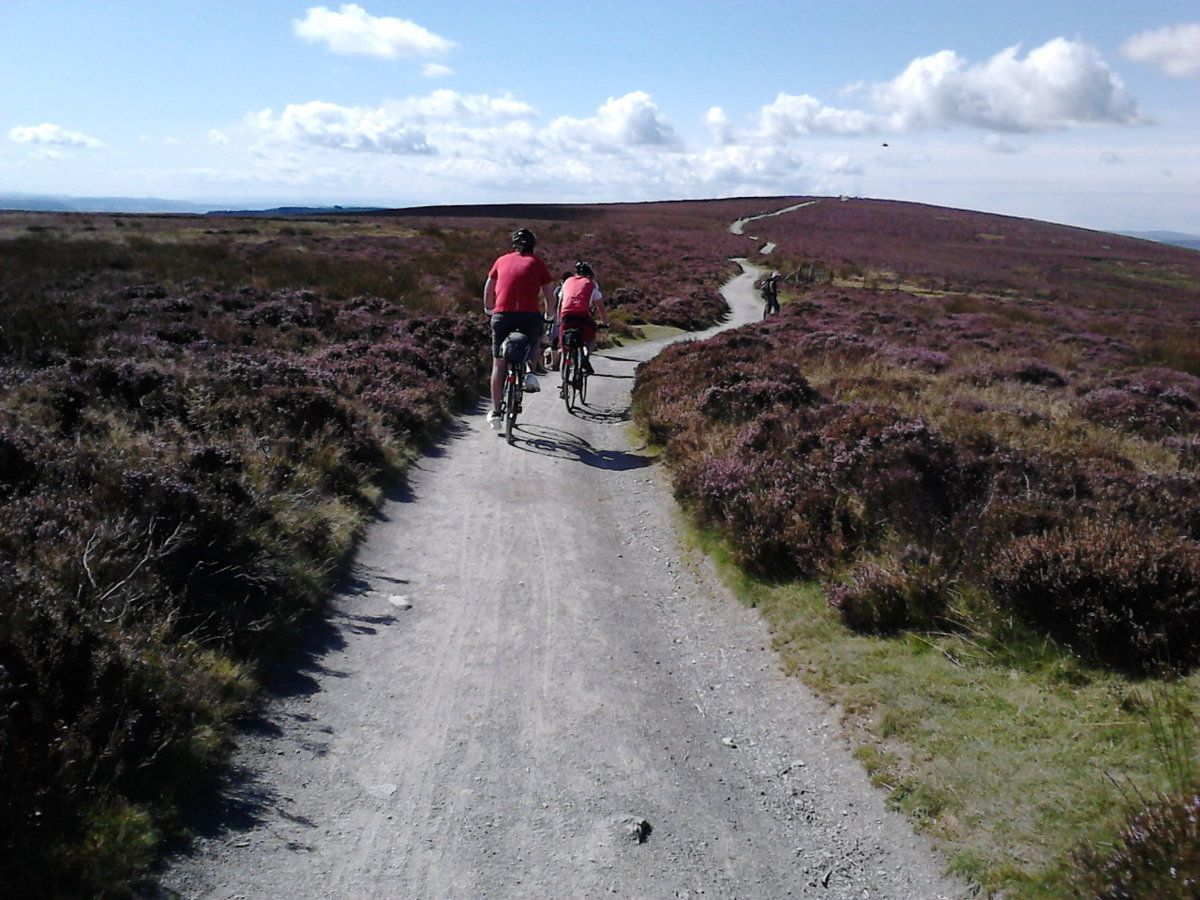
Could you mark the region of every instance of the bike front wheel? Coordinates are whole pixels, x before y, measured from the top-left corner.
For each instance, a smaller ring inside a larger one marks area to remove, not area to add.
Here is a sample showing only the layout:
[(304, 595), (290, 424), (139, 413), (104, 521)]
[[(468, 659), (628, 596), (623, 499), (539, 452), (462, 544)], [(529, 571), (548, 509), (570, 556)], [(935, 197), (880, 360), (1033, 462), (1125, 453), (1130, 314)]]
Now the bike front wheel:
[(520, 374), (510, 370), (506, 379), (505, 398), (505, 436), (507, 443), (511, 445), (515, 443), (514, 430), (519, 409), (522, 388)]

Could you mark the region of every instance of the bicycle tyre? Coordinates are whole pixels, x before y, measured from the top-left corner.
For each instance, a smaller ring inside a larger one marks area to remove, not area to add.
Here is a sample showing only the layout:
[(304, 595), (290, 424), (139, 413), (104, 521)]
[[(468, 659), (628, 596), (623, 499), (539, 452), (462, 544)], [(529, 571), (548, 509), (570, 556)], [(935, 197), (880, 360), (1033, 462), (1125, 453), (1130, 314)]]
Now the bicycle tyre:
[(570, 384), (571, 401), (572, 407), (579, 405), (579, 397), (580, 381), (582, 373), (581, 358), (582, 354), (579, 348), (572, 349), (572, 368)]
[(571, 381), (573, 374), (573, 364), (570, 354), (563, 354), (561, 379), (560, 394), (569, 413), (572, 409), (571, 386)]
[(511, 445), (515, 443), (514, 431), (519, 407), (521, 386), (519, 376), (510, 369), (506, 377), (505, 398), (505, 436), (507, 443)]
[[(587, 386), (589, 376), (587, 370), (581, 366), (580, 371), (580, 405), (586, 405)], [(581, 357), (585, 359), (587, 358), (581, 350)]]

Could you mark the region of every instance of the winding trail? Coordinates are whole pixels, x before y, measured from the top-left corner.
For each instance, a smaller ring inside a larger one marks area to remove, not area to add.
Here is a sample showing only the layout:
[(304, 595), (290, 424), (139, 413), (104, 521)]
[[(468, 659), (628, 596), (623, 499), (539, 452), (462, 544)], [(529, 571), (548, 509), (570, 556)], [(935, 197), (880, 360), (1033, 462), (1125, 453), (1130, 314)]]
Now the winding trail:
[[(693, 897), (935, 898), (967, 895), (964, 886), (944, 877), (928, 844), (882, 802), (840, 736), (836, 713), (780, 671), (758, 614), (734, 601), (702, 558), (678, 546), (670, 485), (646, 449), (631, 444), (626, 423), (635, 366), (662, 346), (647, 344), (599, 356), (588, 409), (570, 416), (552, 388), (530, 398), (513, 448), (486, 427), (481, 409), (461, 418), (438, 451), (420, 460), (405, 489), (387, 502), (358, 555), (353, 578), (332, 601), (328, 624), (316, 630), (302, 660), (283, 677), (261, 721), (241, 738), (233, 779), (209, 809), (191, 846), (171, 860), (162, 875), (164, 890), (185, 897)], [(752, 266), (722, 289), (734, 312), (724, 328), (759, 318)]]
[(735, 235), (743, 235), (745, 225), (751, 222), (766, 218), (774, 217), (793, 212), (806, 207), (815, 205), (821, 201), (817, 200), (812, 200), (799, 203), (777, 210), (770, 212), (735, 220), (730, 226), (729, 231)]

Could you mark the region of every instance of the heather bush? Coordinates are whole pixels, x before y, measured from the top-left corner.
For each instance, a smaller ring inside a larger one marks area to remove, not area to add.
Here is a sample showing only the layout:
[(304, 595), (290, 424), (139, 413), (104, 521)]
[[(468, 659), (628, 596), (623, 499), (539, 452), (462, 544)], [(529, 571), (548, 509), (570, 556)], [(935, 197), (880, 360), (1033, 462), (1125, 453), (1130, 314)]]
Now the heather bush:
[(621, 287), (606, 297), (606, 306), (618, 319), (635, 325), (652, 323), (671, 326), (689, 330), (705, 328), (721, 320), (728, 312), (728, 306), (716, 290), (693, 290), (686, 296), (669, 295), (649, 298), (641, 289)]
[(734, 365), (719, 376), (717, 382), (703, 392), (700, 399), (700, 411), (710, 420), (735, 423), (747, 421), (775, 408), (798, 409), (813, 404), (819, 397), (795, 365), (781, 367), (765, 377), (751, 369)]
[(927, 554), (915, 554), (916, 558), (904, 561), (899, 566), (888, 566), (875, 563), (860, 564), (848, 572), (844, 581), (827, 585), (827, 599), (830, 606), (839, 613), (849, 627), (860, 632), (872, 634), (889, 634), (912, 628), (928, 629), (942, 623), (948, 604), (952, 581), (941, 569), (938, 558)]
[(1151, 439), (1186, 433), (1194, 433), (1200, 430), (1200, 407), (1191, 392), (1177, 386), (1164, 386), (1161, 382), (1141, 380), (1113, 379), (1110, 384), (1087, 393), (1082, 399), (1080, 410), (1082, 416), (1092, 422), (1125, 431), (1129, 431)]
[(987, 571), (987, 583), (998, 603), (1014, 611), (1090, 659), (1124, 670), (1141, 671), (1188, 669), (1200, 662), (1200, 551), (1195, 542), (1168, 533), (1117, 522), (1087, 520), (1065, 530), (1021, 538), (996, 553)]
[(1079, 853), (1076, 862), (1079, 872), (1075, 886), (1080, 895), (1109, 900), (1190, 900), (1200, 894), (1200, 794), (1189, 793), (1182, 796), (1160, 796), (1140, 811), (1129, 816), (1111, 849), (1093, 849)]

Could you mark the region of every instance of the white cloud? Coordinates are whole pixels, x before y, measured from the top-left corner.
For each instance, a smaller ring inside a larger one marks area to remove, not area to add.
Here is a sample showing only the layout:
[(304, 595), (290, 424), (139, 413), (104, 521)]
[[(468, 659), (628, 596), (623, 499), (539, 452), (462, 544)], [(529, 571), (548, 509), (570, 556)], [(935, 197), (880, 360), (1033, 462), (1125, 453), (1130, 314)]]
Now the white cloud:
[(227, 133), (219, 129), (210, 129), (207, 136), (209, 143), (215, 146), (223, 146), (230, 144), (230, 139)]
[(552, 122), (549, 128), (549, 136), (560, 145), (587, 148), (600, 152), (610, 153), (637, 147), (679, 148), (680, 141), (673, 128), (663, 117), (649, 94), (638, 90), (617, 98), (610, 98), (598, 108), (596, 116), (585, 119), (561, 117)]
[(507, 133), (515, 138), (528, 137), (529, 130), (524, 121), (536, 114), (532, 106), (509, 96), (467, 95), (441, 88), (425, 96), (407, 98), (376, 107), (348, 107), (322, 101), (289, 105), (277, 115), (268, 108), (252, 117), (251, 126), (260, 135), (286, 145), (314, 145), (332, 149), (399, 155), (421, 155), (437, 153), (441, 149), (467, 153), (485, 151)]
[(485, 94), (465, 95), (449, 89), (438, 89), (424, 97), (409, 98), (389, 104), (386, 108), (396, 115), (421, 121), (438, 120), (463, 120), (500, 121), (531, 117), (536, 113), (533, 107), (508, 95), (495, 97)]
[(724, 110), (717, 105), (709, 109), (705, 117), (705, 121), (711, 131), (714, 141), (722, 145), (734, 143), (734, 135), (732, 126)]
[(1122, 45), (1120, 52), (1127, 58), (1154, 66), (1172, 76), (1192, 78), (1200, 77), (1200, 23), (1182, 23), (1163, 28), (1139, 33), (1131, 37)]
[(1107, 165), (1117, 165), (1121, 164), (1125, 161), (1123, 157), (1114, 151), (1109, 150), (1101, 153), (1100, 158), (1101, 162)]
[(386, 109), (368, 109), (342, 106), (320, 101), (312, 101), (302, 104), (291, 104), (277, 117), (268, 109), (255, 116), (255, 124), (263, 131), (287, 143), (310, 144), (337, 149), (395, 154), (420, 154), (434, 152), (422, 131), (392, 114)]
[(9, 137), (13, 142), (55, 147), (96, 148), (104, 146), (101, 141), (78, 132), (70, 131), (52, 123), (44, 123), (33, 126), (16, 126), (9, 131)]
[(1006, 132), (1033, 132), (1059, 129), (1074, 125), (1102, 123), (1135, 124), (1144, 121), (1135, 102), (1096, 50), (1082, 43), (1056, 38), (1029, 52), (1024, 59), (1018, 57), (1020, 47), (1008, 47), (984, 63), (972, 65), (950, 49), (914, 60), (899, 77), (874, 89), (874, 99), (880, 111), (888, 116), (891, 126), (902, 130), (929, 127), (971, 126)]
[(392, 59), (407, 59), (443, 55), (455, 46), (454, 42), (437, 35), (411, 21), (397, 18), (372, 16), (357, 4), (343, 4), (336, 13), (323, 6), (308, 8), (304, 19), (293, 21), (294, 33), (304, 40), (314, 43), (323, 43), (336, 54), (371, 56)]
[[(913, 131), (932, 128), (983, 128), (994, 133), (986, 139), (989, 149), (1006, 152), (1007, 145), (993, 132), (1032, 132), (1054, 130), (1082, 124), (1135, 124), (1145, 121), (1131, 96), (1097, 51), (1087, 45), (1057, 38), (1020, 57), (1018, 47), (1007, 48), (985, 62), (972, 64), (950, 49), (913, 60), (894, 80), (868, 87), (859, 82), (842, 92), (847, 95), (868, 93), (872, 108), (866, 110), (831, 107), (812, 95), (782, 93), (758, 111), (752, 139), (780, 145), (815, 134), (854, 136), (882, 131)], [(713, 119), (711, 110), (708, 123), (719, 141), (732, 133), (724, 119)]]
[(454, 70), (450, 67), (440, 63), (427, 63), (422, 70), (422, 75), (427, 78), (436, 78), (445, 77), (454, 74)]
[(835, 134), (860, 134), (875, 130), (880, 125), (878, 117), (862, 111), (844, 110), (826, 106), (810, 95), (795, 95), (780, 93), (772, 103), (762, 108), (758, 115), (758, 126), (760, 135), (769, 141), (784, 142), (793, 138), (817, 132)]

